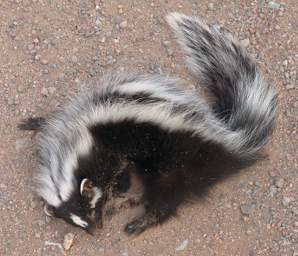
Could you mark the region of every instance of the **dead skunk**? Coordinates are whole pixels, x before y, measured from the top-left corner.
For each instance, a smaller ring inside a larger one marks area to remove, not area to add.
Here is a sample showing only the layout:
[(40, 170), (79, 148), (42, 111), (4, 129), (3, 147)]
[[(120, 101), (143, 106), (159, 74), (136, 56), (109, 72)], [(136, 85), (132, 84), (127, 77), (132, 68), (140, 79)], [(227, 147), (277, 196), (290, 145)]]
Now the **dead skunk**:
[(101, 213), (105, 200), (107, 189), (115, 183), (123, 193), (129, 186), (129, 168), (122, 165), (123, 159), (133, 165), (144, 186), (143, 200), (145, 212), (125, 226), (125, 231), (130, 234), (143, 232), (146, 228), (165, 222), (185, 200), (190, 191), (195, 191), (201, 194), (213, 183), (225, 173), (234, 172), (258, 158), (258, 152), (264, 145), (273, 128), (276, 105), (276, 94), (264, 81), (254, 62), (236, 40), (214, 28), (208, 27), (198, 19), (174, 13), (167, 16), (167, 21), (174, 31), (178, 41), (186, 53), (188, 66), (213, 98), (212, 102), (207, 101), (201, 96), (194, 95), (191, 91), (179, 89), (177, 80), (158, 75), (130, 75), (125, 76), (109, 75), (91, 89), (83, 92), (46, 118), (31, 118), (19, 125), (20, 129), (38, 130), (38, 141), (39, 163), (36, 179), (37, 192), (47, 203), (46, 212), (91, 232), (96, 222), (101, 222)]

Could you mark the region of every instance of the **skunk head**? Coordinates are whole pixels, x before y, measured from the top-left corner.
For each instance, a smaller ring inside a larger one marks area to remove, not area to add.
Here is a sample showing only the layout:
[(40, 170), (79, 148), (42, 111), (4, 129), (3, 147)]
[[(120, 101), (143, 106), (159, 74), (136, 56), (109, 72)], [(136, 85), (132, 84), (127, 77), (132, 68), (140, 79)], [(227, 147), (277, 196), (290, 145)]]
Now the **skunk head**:
[(78, 227), (79, 227), (92, 234), (95, 228), (96, 224), (101, 223), (101, 216), (102, 206), (104, 201), (103, 192), (100, 187), (94, 185), (94, 184), (90, 179), (84, 178), (81, 182), (79, 188), (73, 192), (70, 198), (57, 207), (46, 204), (44, 210), (46, 215), (61, 218), (67, 222)]

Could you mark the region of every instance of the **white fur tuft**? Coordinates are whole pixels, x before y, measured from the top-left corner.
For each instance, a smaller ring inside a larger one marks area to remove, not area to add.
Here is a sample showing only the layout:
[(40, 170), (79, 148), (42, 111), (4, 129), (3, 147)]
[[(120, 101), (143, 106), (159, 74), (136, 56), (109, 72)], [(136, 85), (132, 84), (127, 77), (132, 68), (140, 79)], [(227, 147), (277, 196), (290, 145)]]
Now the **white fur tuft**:
[(94, 196), (90, 202), (90, 208), (93, 209), (96, 207), (96, 204), (100, 198), (101, 198), (103, 194), (101, 189), (97, 187), (95, 187), (93, 188), (94, 194)]

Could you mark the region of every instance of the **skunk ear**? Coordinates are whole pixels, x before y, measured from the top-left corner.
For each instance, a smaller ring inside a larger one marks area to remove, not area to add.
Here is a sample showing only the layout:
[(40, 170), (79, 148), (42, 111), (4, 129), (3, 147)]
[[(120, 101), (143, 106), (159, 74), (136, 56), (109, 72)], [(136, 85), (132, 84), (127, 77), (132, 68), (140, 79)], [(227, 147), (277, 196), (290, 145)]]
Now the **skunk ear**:
[(89, 201), (90, 205), (91, 208), (95, 208), (96, 204), (98, 201), (102, 196), (102, 190), (98, 187), (89, 179), (86, 178), (82, 180), (80, 186), (80, 194)]
[(93, 190), (95, 186), (93, 182), (89, 179), (85, 178), (81, 181), (80, 188), (80, 194), (85, 197), (88, 198), (92, 198), (93, 196), (93, 192), (94, 194)]

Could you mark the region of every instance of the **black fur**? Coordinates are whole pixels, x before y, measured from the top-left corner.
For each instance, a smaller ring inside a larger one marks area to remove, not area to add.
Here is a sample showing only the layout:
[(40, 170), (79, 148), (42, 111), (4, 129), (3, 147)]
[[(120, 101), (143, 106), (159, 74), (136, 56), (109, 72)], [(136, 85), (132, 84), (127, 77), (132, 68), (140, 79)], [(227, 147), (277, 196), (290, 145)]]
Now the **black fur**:
[(43, 117), (31, 117), (27, 119), (22, 121), (22, 122), (18, 124), (18, 128), (24, 130), (35, 130), (37, 131), (41, 129), (46, 122), (46, 119)]
[[(126, 225), (125, 230), (128, 233), (139, 233), (151, 226), (162, 223), (175, 213), (177, 208), (184, 200), (186, 196), (193, 195), (201, 196), (207, 191), (208, 187), (222, 177), (243, 167), (243, 163), (224, 150), (221, 145), (203, 141), (199, 138), (194, 138), (190, 134), (183, 132), (169, 132), (164, 130), (159, 127), (149, 123), (137, 123), (132, 120), (126, 120), (125, 122), (117, 123), (110, 123), (103, 125), (97, 125), (90, 128), (93, 135), (96, 140), (96, 144), (102, 145), (103, 152), (99, 152), (96, 159), (103, 159), (98, 167), (101, 172), (91, 172), (90, 179), (97, 180), (108, 176), (104, 183), (112, 183), (113, 177), (118, 175), (113, 172), (114, 168), (111, 164), (115, 163), (115, 159), (106, 158), (104, 152), (114, 152), (115, 155), (120, 155), (125, 156), (127, 160), (134, 164), (138, 174), (144, 185), (144, 199), (145, 213)], [(124, 181), (127, 183), (127, 176)], [(102, 182), (98, 184), (102, 187)]]

